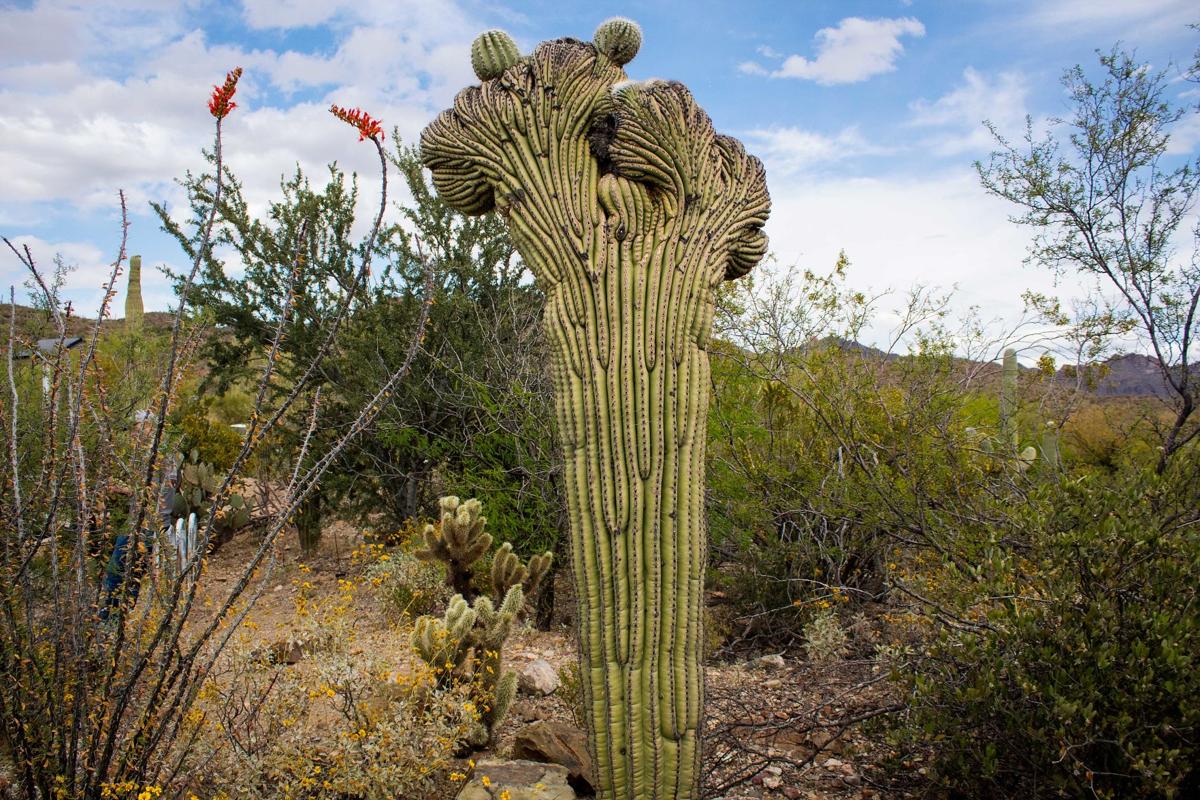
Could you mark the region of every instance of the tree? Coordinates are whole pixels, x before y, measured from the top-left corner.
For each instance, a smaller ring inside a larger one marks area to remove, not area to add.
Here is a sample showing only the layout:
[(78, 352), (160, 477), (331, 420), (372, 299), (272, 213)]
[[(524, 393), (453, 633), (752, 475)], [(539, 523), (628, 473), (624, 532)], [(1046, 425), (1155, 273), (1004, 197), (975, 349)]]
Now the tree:
[(1029, 260), (1060, 273), (1070, 270), (1095, 279), (1100, 292), (1116, 290), (1115, 311), (1129, 321), (1153, 355), (1171, 392), (1173, 420), (1162, 434), (1162, 450), (1156, 470), (1162, 474), (1173, 455), (1200, 435), (1195, 416), (1200, 376), (1196, 362), (1196, 341), (1200, 333), (1200, 224), (1192, 230), (1191, 256), (1177, 251), (1178, 241), (1200, 189), (1200, 160), (1181, 160), (1170, 152), (1171, 127), (1195, 111), (1176, 106), (1165, 96), (1169, 81), (1165, 70), (1155, 71), (1137, 61), (1135, 54), (1116, 48), (1099, 56), (1104, 78), (1095, 83), (1078, 64), (1061, 78), (1069, 93), (1073, 111), (1069, 120), (1053, 119), (1051, 130), (1039, 137), (1029, 119), (1022, 142), (1013, 144), (986, 122), (1000, 148), (976, 166), (984, 189), (1023, 208), (1013, 221), (1036, 229)]

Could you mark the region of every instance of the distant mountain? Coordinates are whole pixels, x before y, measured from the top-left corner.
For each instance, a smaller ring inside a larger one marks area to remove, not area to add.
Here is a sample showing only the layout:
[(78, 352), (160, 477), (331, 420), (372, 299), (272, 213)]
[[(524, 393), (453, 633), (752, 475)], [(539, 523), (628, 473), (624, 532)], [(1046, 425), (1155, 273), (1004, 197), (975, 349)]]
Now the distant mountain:
[[(1140, 354), (1121, 354), (1098, 364), (1086, 365), (1082, 368), (1088, 378), (1093, 393), (1100, 396), (1170, 397), (1173, 393), (1163, 376), (1156, 359)], [(1058, 372), (1059, 380), (1074, 381), (1076, 367), (1064, 366)]]
[[(53, 319), (47, 311), (23, 305), (17, 304), (15, 308), (15, 325), (18, 336), (28, 341), (57, 336)], [(145, 312), (142, 327), (153, 332), (170, 331), (175, 316), (168, 312)], [(71, 316), (67, 322), (67, 337), (80, 336), (87, 337), (93, 327), (95, 320), (84, 317)], [(6, 340), (7, 332), (14, 310), (8, 303), (0, 304), (0, 328), (3, 332), (1, 338)], [(101, 329), (108, 329), (125, 325), (122, 318), (114, 319), (110, 318), (103, 321)]]
[[(1057, 381), (1074, 382), (1077, 369), (1082, 369), (1087, 378), (1090, 392), (1097, 396), (1120, 397), (1151, 397), (1170, 398), (1174, 394), (1162, 375), (1156, 360), (1143, 354), (1123, 354), (1114, 356), (1103, 362), (1082, 366), (1066, 365), (1058, 369)], [(846, 339), (832, 337), (822, 341), (831, 342), (843, 350), (889, 361), (897, 357), (876, 348)], [(994, 368), (983, 372), (998, 378), (1000, 365), (994, 363)], [(967, 365), (973, 362), (962, 362)]]

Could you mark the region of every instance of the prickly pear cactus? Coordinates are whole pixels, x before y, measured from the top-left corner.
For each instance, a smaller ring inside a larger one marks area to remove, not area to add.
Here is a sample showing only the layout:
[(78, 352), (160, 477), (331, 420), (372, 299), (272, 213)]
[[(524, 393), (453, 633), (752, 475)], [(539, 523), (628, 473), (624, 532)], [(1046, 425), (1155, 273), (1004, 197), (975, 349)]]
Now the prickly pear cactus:
[[(498, 210), (548, 300), (543, 321), (550, 340), (580, 614), (585, 703), (601, 798), (691, 798), (697, 795), (703, 681), (701, 619), (705, 554), (703, 476), (709, 373), (707, 349), (716, 286), (748, 272), (765, 254), (769, 201), (762, 164), (732, 138), (718, 135), (686, 87), (673, 81), (629, 82), (623, 68), (641, 46), (640, 30), (627, 20), (610, 20), (596, 32), (594, 43), (565, 39), (546, 42), (496, 73), (504, 57), (476, 70), (483, 85), (468, 87), (422, 134), (421, 155), (442, 198), (465, 214)], [(516, 46), (490, 31), (472, 52), (512, 53)]]
[[(213, 496), (219, 491), (223, 480), (209, 463), (201, 461), (198, 450), (194, 449), (180, 460), (179, 483), (173, 500), (172, 515), (178, 519), (186, 518), (190, 514), (194, 514), (200, 519), (206, 519), (210, 510)], [(217, 510), (214, 519), (214, 527), (219, 539), (211, 543), (214, 547), (224, 542), (228, 537), (250, 523), (252, 511), (252, 503), (238, 493), (230, 493), (225, 504)]]

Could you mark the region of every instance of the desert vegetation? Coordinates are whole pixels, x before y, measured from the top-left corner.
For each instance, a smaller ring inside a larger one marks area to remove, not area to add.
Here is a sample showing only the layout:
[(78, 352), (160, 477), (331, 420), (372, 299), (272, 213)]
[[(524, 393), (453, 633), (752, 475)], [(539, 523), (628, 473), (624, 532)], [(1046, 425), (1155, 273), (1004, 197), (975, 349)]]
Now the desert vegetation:
[[(1167, 102), (1167, 77), (1118, 48), (1064, 75), (1072, 114), (1015, 142), (996, 135), (993, 157), (976, 165), (981, 183), (1037, 232), (1031, 262), (1095, 279), (1096, 293), (1073, 305), (1030, 293), (1028, 320), (1004, 333), (955, 314), (948, 290), (876, 295), (855, 285), (852, 255), (806, 270), (765, 260), (768, 201), (762, 166), (731, 138), (719, 136), (683, 86), (623, 81), (641, 40), (635, 25), (616, 19), (598, 29), (593, 42), (553, 41), (524, 56), (503, 32), (482, 34), (471, 55), (478, 78), (413, 148), (363, 109), (330, 108), (348, 147), (372, 148), (377, 174), (288, 174), (267, 209), (255, 211), (223, 146), (222, 123), (237, 110), (238, 68), (212, 89), (208, 169), (181, 177), (190, 213), (155, 210), (186, 258), (170, 313), (143, 309), (137, 231), (123, 225), (100, 308), (84, 319), (60, 297), (68, 264), (4, 240), (29, 277), (30, 305), (11, 291), (5, 309), (0, 510), (0, 796), (19, 798), (555, 798), (970, 797), (1185, 798), (1200, 795), (1200, 372), (1200, 229), (1194, 227), (1200, 165), (1170, 155), (1171, 127), (1198, 111)], [(522, 785), (513, 770), (552, 762)], [(887, 340), (862, 344), (886, 320)]]

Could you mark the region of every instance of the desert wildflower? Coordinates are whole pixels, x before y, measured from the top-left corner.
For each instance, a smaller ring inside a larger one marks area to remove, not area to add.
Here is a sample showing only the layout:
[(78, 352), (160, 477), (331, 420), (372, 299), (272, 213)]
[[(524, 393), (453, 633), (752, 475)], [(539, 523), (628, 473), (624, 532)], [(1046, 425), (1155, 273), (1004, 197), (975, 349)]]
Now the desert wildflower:
[(348, 109), (331, 104), (330, 112), (339, 119), (356, 128), (360, 134), (360, 141), (369, 138), (373, 139), (377, 136), (381, 136), (383, 132), (380, 120), (375, 119), (365, 112), (358, 108)]
[(242, 68), (238, 67), (228, 73), (223, 86), (214, 86), (209, 103), (210, 114), (218, 119), (224, 119), (237, 105), (232, 99), (236, 91), (236, 85), (242, 74)]

